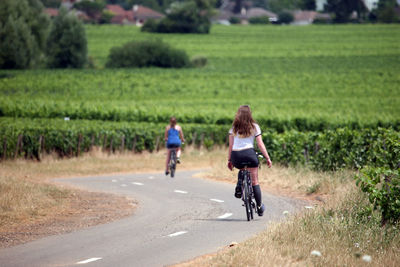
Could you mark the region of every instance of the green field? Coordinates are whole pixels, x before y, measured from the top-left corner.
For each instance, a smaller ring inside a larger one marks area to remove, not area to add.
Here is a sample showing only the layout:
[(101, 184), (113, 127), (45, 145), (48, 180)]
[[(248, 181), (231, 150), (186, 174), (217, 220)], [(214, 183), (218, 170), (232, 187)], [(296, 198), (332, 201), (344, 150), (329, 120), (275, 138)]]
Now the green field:
[[(350, 139), (355, 139), (354, 144), (361, 144), (357, 149), (365, 149), (363, 142), (367, 142), (368, 138), (363, 129), (391, 128), (400, 131), (400, 38), (398, 25), (355, 25), (295, 27), (291, 26), (214, 26), (210, 35), (142, 34), (137, 27), (112, 25), (102, 26), (87, 25), (87, 32), (90, 57), (95, 64), (95, 69), (0, 71), (0, 142), (4, 143), (0, 150), (0, 157), (13, 157), (20, 155), (36, 155), (42, 151), (60, 151), (60, 155), (73, 155), (93, 145), (98, 145), (114, 150), (123, 147), (140, 151), (144, 149), (152, 150), (158, 147), (157, 140), (170, 116), (175, 115), (194, 143), (209, 146), (226, 143), (226, 135), (238, 106), (242, 104), (250, 104), (254, 115), (264, 132), (290, 132), (279, 140), (271, 141), (284, 145), (291, 140), (298, 143), (293, 151), (299, 159), (303, 148), (326, 138), (311, 133), (306, 139), (291, 130), (303, 132), (323, 132), (343, 127), (363, 131), (359, 133), (350, 133)], [(209, 63), (203, 68), (175, 69), (148, 68), (144, 69), (104, 69), (109, 49), (135, 39), (159, 38), (175, 47), (185, 50), (191, 57), (199, 55), (207, 57)], [(64, 122), (64, 116), (71, 119), (70, 126)], [(360, 142), (357, 136), (364, 136)], [(332, 134), (337, 138), (341, 134)], [(334, 148), (330, 153), (336, 153)]]
[[(321, 120), (339, 125), (354, 122), (365, 124), (374, 124), (379, 121), (391, 124), (400, 119), (400, 38), (398, 25), (346, 25), (341, 26), (280, 27), (272, 26), (214, 26), (210, 35), (174, 35), (141, 33), (138, 28), (130, 26), (87, 26), (89, 55), (94, 61), (98, 69), (92, 70), (51, 70), (1, 71), (0, 88), (0, 115), (15, 117), (59, 117), (70, 116), (74, 118), (90, 119), (165, 122), (170, 115), (175, 115), (184, 122), (217, 123), (228, 123), (233, 117), (238, 105), (246, 103), (252, 106), (255, 117), (260, 120), (290, 120), (300, 118), (312, 121)], [(110, 47), (121, 45), (128, 41), (148, 38), (159, 38), (175, 47), (183, 49), (191, 56), (202, 55), (208, 58), (208, 64), (205, 68), (187, 69), (103, 69)]]

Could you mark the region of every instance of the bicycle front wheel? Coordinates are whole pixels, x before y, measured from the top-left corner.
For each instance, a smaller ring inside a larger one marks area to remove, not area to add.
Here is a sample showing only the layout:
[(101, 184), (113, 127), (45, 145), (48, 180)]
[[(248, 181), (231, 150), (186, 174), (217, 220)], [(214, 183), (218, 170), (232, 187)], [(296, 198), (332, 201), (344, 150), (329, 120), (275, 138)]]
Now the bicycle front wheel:
[(171, 151), (170, 167), (170, 171), (171, 177), (174, 177), (176, 168), (176, 153), (174, 149), (173, 151)]

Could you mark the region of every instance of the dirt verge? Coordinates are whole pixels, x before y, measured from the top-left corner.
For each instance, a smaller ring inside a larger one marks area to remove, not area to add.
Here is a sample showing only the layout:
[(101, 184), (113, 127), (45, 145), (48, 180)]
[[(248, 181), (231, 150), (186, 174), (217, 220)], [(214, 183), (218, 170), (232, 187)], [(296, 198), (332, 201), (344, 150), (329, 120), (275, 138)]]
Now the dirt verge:
[(130, 199), (110, 194), (93, 192), (88, 192), (74, 189), (72, 195), (74, 196), (68, 200), (63, 209), (52, 212), (44, 218), (36, 218), (29, 221), (23, 222), (17, 225), (8, 225), (4, 227), (0, 227), (0, 248), (5, 248), (25, 243), (48, 236), (68, 233), (73, 231), (90, 227), (96, 225), (110, 222), (133, 214), (137, 203)]

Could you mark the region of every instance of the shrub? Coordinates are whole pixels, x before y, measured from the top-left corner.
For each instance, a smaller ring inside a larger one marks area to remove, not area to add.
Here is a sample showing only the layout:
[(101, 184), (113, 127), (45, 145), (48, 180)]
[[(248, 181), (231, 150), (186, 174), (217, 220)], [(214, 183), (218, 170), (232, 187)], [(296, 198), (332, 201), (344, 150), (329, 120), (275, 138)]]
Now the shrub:
[(168, 68), (180, 68), (189, 66), (189, 59), (185, 51), (172, 48), (169, 45), (158, 40), (148, 40), (146, 41), (136, 41), (130, 42), (120, 47), (115, 47), (111, 49), (106, 66), (110, 68), (133, 67), (148, 67), (152, 66)]
[(238, 17), (230, 17), (229, 22), (232, 24), (240, 24), (241, 21), (240, 20)]
[(48, 31), (49, 19), (42, 11), (43, 7), (40, 1), (36, 0), (26, 1), (28, 0), (0, 0), (0, 68), (9, 69), (22, 69), (29, 68), (33, 66), (38, 66), (43, 56)]
[(156, 32), (157, 30), (158, 25), (157, 21), (153, 19), (150, 19), (146, 21), (141, 28), (141, 31), (144, 32)]
[(87, 43), (85, 30), (82, 22), (72, 13), (68, 13), (65, 9), (61, 9), (59, 15), (54, 19), (51, 31), (47, 42), (48, 66), (52, 68), (82, 68), (87, 61)]
[(267, 16), (261, 16), (257, 17), (254, 17), (249, 19), (249, 23), (252, 24), (267, 24), (271, 23), (269, 21), (269, 17)]
[(313, 20), (313, 24), (331, 24), (332, 22), (333, 21), (329, 18), (330, 19), (321, 17), (320, 18), (316, 18)]
[(389, 222), (394, 223), (400, 220), (400, 181), (399, 170), (391, 170), (387, 168), (375, 168), (367, 167), (362, 169), (361, 173), (355, 177), (357, 186), (359, 186), (363, 192), (367, 193), (371, 204), (373, 204), (374, 208), (379, 210), (382, 215), (382, 226)]
[(194, 57), (193, 57), (191, 61), (191, 65), (194, 67), (204, 67), (207, 63), (207, 58), (203, 56), (196, 56)]
[(284, 11), (280, 13), (279, 12), (278, 18), (278, 22), (281, 24), (289, 24), (294, 21), (294, 15), (289, 12)]
[(101, 16), (99, 20), (99, 23), (102, 24), (107, 24), (111, 23), (112, 18), (116, 15), (112, 12), (108, 10), (103, 10), (101, 14)]

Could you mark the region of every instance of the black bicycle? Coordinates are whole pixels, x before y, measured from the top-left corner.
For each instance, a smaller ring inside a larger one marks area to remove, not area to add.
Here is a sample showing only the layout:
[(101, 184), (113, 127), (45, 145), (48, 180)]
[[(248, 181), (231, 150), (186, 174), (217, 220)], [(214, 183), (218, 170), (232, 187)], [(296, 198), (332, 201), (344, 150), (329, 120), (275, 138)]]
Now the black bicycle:
[[(245, 207), (246, 211), (247, 220), (249, 221), (254, 219), (254, 212), (258, 214), (258, 207), (255, 201), (255, 199), (252, 184), (250, 171), (246, 168), (248, 163), (243, 163), (243, 165), (245, 165), (244, 169), (240, 170), (238, 174), (238, 178), (243, 180), (242, 181), (242, 194), (243, 206)], [(262, 154), (261, 153), (257, 153), (257, 155), (260, 159), (264, 158)]]
[(176, 149), (174, 148), (172, 149), (171, 150), (170, 159), (169, 163), (169, 167), (171, 178), (173, 178), (175, 174), (176, 166), (177, 162)]
[(247, 219), (248, 221), (253, 220), (254, 216), (253, 209), (257, 214), (258, 212), (258, 208), (255, 202), (250, 173), (247, 169), (246, 165), (244, 169), (239, 171), (238, 176), (239, 174), (239, 179), (242, 179), (242, 194), (243, 206), (245, 207)]

